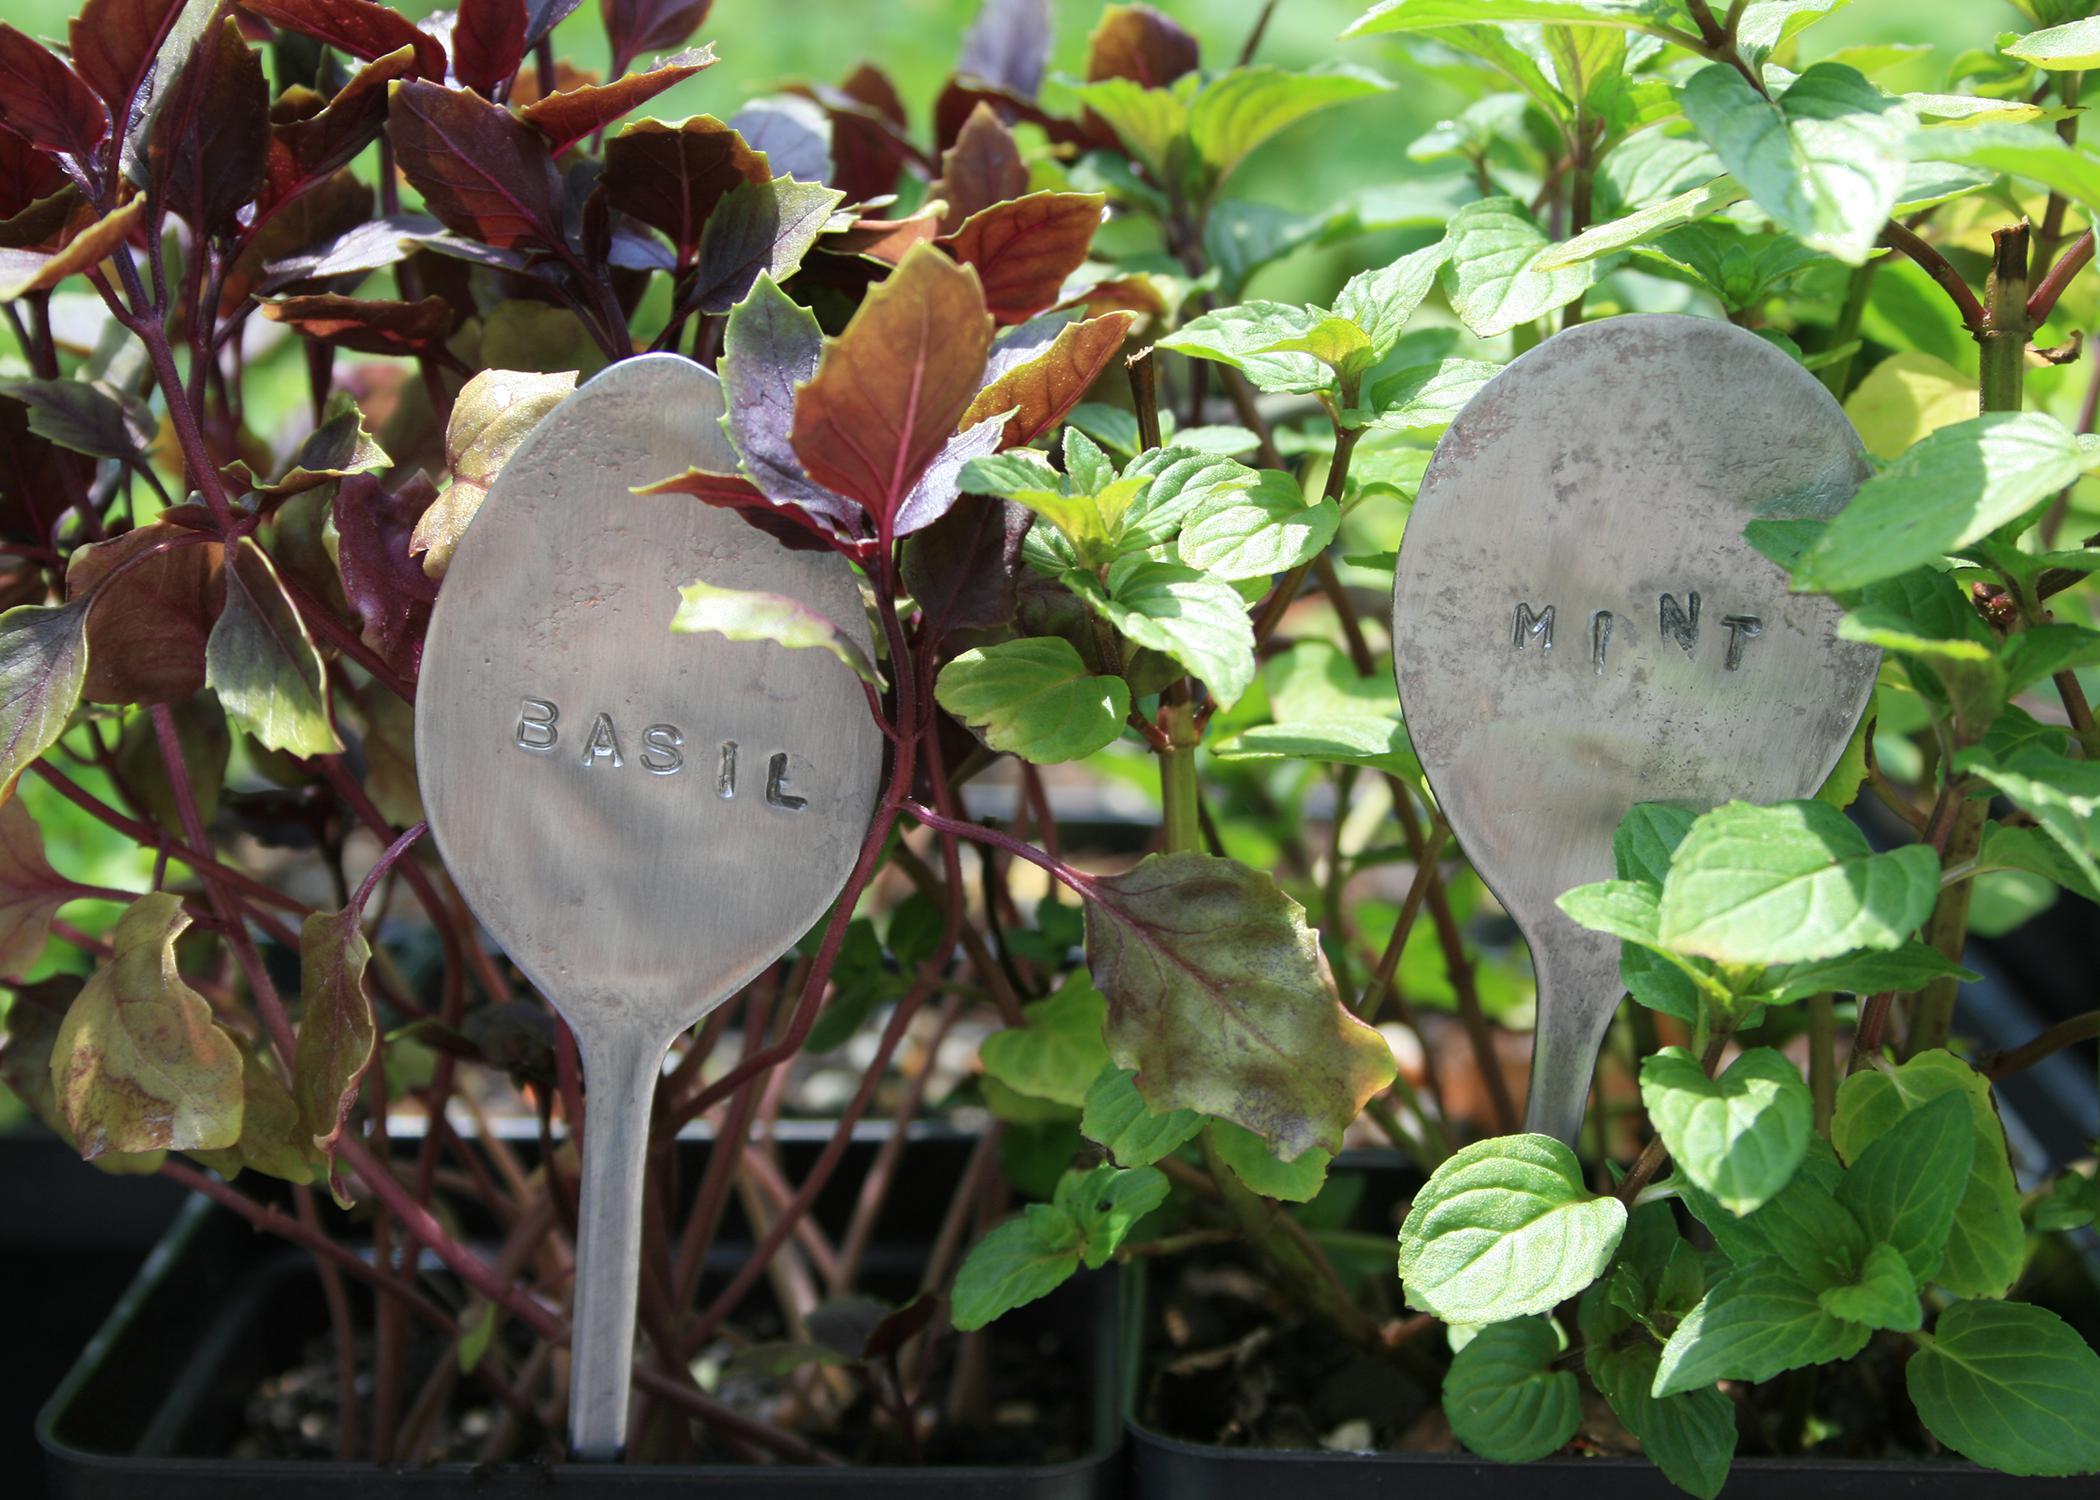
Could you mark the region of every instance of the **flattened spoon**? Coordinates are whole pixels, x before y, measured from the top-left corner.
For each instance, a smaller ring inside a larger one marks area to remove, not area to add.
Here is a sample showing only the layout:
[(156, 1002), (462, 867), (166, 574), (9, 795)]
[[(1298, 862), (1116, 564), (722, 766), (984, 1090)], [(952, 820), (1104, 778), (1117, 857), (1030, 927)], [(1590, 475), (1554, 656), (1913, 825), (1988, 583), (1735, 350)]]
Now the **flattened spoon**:
[(439, 849), (471, 909), (577, 1033), (588, 1085), (574, 1310), (569, 1439), (577, 1458), (616, 1459), (624, 1447), (638, 1287), (643, 1181), (651, 1099), (669, 1044), (782, 954), (822, 916), (849, 876), (875, 805), (881, 745), (857, 680), (825, 653), (669, 633), (679, 587), (694, 580), (790, 595), (865, 638), (865, 617), (850, 570), (831, 553), (790, 552), (731, 514), (679, 496), (638, 497), (629, 490), (696, 465), (730, 473), (737, 461), (717, 426), (725, 407), (715, 375), (676, 355), (646, 355), (611, 366), (552, 411), (512, 457), (458, 544), (430, 624), (417, 695), (416, 734), (420, 790)]
[(1858, 436), (1829, 392), (1775, 346), (1719, 320), (1641, 314), (1575, 327), (1519, 358), (1475, 395), (1437, 447), (1403, 537), (1395, 578), (1395, 668), (1405, 722), (1444, 817), (1476, 870), (1522, 929), (1539, 989), (1526, 1128), (1572, 1142), (1581, 1123), (1598, 1050), (1621, 993), (1619, 940), (1575, 925), (1554, 903), (1570, 887), (1613, 877), (1612, 831), (1643, 800), (1710, 807), (1733, 798), (1767, 802), (1811, 795), (1837, 762), (1872, 693), (1879, 652), (1835, 637), (1840, 609), (1826, 597), (1789, 594), (1784, 574), (1743, 540), (1744, 524), (1758, 516), (1827, 517), (1842, 507), (1869, 472)]

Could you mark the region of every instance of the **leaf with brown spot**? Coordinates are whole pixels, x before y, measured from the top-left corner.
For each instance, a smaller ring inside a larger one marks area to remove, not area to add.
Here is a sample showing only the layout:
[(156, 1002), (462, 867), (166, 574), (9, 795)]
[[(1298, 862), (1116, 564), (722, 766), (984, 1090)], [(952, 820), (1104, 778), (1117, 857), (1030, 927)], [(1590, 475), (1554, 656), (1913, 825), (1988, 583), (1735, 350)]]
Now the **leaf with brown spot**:
[(418, 75), (441, 84), (447, 73), (446, 55), (438, 41), (392, 10), (368, 0), (239, 0), (242, 8), (283, 29), (312, 37), (369, 62), (407, 45), (416, 48)]
[(764, 183), (772, 177), (766, 158), (751, 149), (732, 127), (710, 115), (697, 115), (671, 125), (650, 119), (630, 125), (607, 142), (602, 183), (611, 207), (663, 232), (673, 242), (680, 267), (691, 264), (698, 253), (706, 221), (725, 194), (742, 183)]
[(61, 606), (22, 605), (0, 613), (0, 801), (11, 797), (21, 773), (60, 737), (81, 697), (88, 661), (85, 602), (75, 600)]
[(873, 520), (884, 545), (897, 534), (899, 514), (921, 477), (946, 446), (979, 387), (993, 327), (976, 274), (927, 246), (916, 247), (890, 277), (870, 292), (839, 338), (828, 343), (816, 375), (800, 390), (791, 434), (795, 452), (814, 481), (861, 504)]
[(260, 58), (244, 41), (237, 22), (229, 16), (220, 25), (207, 29), (155, 111), (147, 137), (147, 162), (158, 200), (201, 235), (212, 237), (228, 236), (238, 228), (236, 215), (262, 187), (270, 143), (269, 98)]
[(1148, 88), (1160, 88), (1200, 66), (1197, 40), (1176, 22), (1147, 4), (1120, 4), (1107, 7), (1089, 38), (1085, 78), (1090, 82), (1110, 78), (1129, 78)]
[(576, 142), (608, 126), (636, 107), (718, 61), (710, 44), (667, 57), (646, 71), (625, 75), (608, 84), (582, 82), (527, 103), (521, 110), (522, 117), (547, 137), (551, 150), (557, 155)]
[(1149, 856), (1125, 874), (1087, 878), (1085, 921), (1089, 967), (1110, 1006), (1105, 1036), (1115, 1064), (1138, 1070), (1138, 1089), (1156, 1114), (1182, 1107), (1236, 1123), (1258, 1134), (1287, 1162), (1315, 1147), (1337, 1153), (1345, 1129), (1395, 1073), (1392, 1055), (1382, 1036), (1341, 1007), (1321, 966), (1317, 934), (1305, 924), (1303, 909), (1265, 875), (1231, 860), (1194, 852)]
[(362, 1076), (375, 1058), (376, 1026), (364, 979), (371, 952), (360, 926), (360, 913), (354, 908), (335, 912), (317, 911), (303, 921), (300, 937), (302, 1011), (294, 1054), (292, 1091), (302, 1127), (330, 1161), (331, 1188), (342, 1194), (333, 1179), (335, 1147), (355, 1103)]
[(68, 882), (51, 867), (45, 855), (42, 834), (32, 815), (18, 798), (0, 805), (0, 979), (16, 980), (38, 962), (49, 938), (52, 919), (71, 896)]
[(518, 70), (526, 50), (527, 15), (524, 0), (460, 0), (451, 36), (453, 71), (460, 82), (492, 99), (498, 86)]
[[(16, 986), (7, 1012), (0, 1020), (0, 1082), (30, 1109), (57, 1136), (72, 1148), (71, 1128), (58, 1108), (52, 1085), (51, 1051), (68, 1009), (84, 984), (77, 976), (60, 974), (33, 984)], [(157, 1172), (167, 1153), (156, 1150), (141, 1153), (105, 1152), (92, 1165), (109, 1175), (148, 1175)]]
[(108, 135), (111, 121), (108, 107), (89, 85), (52, 51), (6, 22), (0, 22), (0, 122), (41, 149), (67, 155), (86, 165), (93, 162), (97, 145)]
[(206, 644), (207, 683), (218, 695), (230, 719), (268, 748), (300, 756), (341, 753), (342, 747), (329, 720), (325, 667), (270, 562), (250, 537), (241, 540), (225, 573), (226, 602)]
[(166, 891), (142, 895), (121, 917), (111, 935), (113, 954), (75, 997), (52, 1047), (50, 1069), (56, 1104), (70, 1126), (77, 1149), (88, 1160), (112, 1151), (216, 1149), (233, 1145), (240, 1137), (243, 1112), (242, 1060), (233, 1039), (214, 1023), (209, 1004), (184, 982), (176, 966), (175, 940), (190, 923), (178, 897)]
[(1084, 262), (1101, 219), (1106, 197), (1100, 194), (1042, 192), (995, 204), (969, 217), (956, 232), (939, 242), (961, 261), (976, 268), (982, 280), (986, 305), (1001, 325), (1019, 324), (1057, 303), (1066, 278)]
[(454, 307), (442, 297), (430, 296), (414, 302), (360, 299), (329, 293), (262, 298), (257, 305), (264, 318), (286, 324), (308, 339), (356, 351), (384, 355), (417, 355), (442, 345), (453, 330)]
[(929, 189), (929, 198), (940, 198), (948, 205), (941, 222), (944, 232), (953, 232), (972, 215), (995, 204), (1025, 195), (1030, 177), (1011, 133), (990, 106), (980, 102), (972, 111), (954, 145), (942, 157), (942, 175)]
[(80, 231), (58, 252), (48, 255), (24, 250), (0, 250), (0, 301), (12, 301), (31, 292), (48, 290), (71, 275), (87, 272), (124, 246), (141, 219), (145, 206), (144, 198), (136, 198)]
[(995, 343), (985, 373), (987, 383), (965, 411), (964, 426), (1002, 412), (1010, 412), (1001, 446), (1008, 448), (1026, 445), (1061, 422), (1122, 349), (1136, 316), (1126, 311), (1076, 322), (1067, 314), (1047, 314), (1014, 328)]
[(680, 46), (705, 22), (713, 0), (600, 0), (601, 19), (611, 48), (613, 73), (624, 73), (634, 59), (646, 53), (662, 51)]
[(389, 108), (385, 129), (402, 172), (424, 197), (426, 208), (450, 229), (500, 249), (518, 246), (553, 248), (562, 245), (562, 185), (543, 136), (509, 112), (471, 93), (417, 80), (389, 84)]
[(67, 569), (67, 596), (87, 609), (88, 663), (82, 695), (96, 703), (178, 703), (198, 693), (205, 684), (204, 647), (224, 603), (223, 548), (216, 542), (192, 540), (197, 535), (162, 519), (74, 553)]
[(419, 518), (410, 541), (410, 552), (422, 554), (425, 573), (434, 579), (443, 577), (455, 546), (509, 457), (540, 420), (575, 389), (575, 373), (547, 374), (492, 369), (476, 375), (458, 392), (445, 436), (445, 451), (453, 482)]

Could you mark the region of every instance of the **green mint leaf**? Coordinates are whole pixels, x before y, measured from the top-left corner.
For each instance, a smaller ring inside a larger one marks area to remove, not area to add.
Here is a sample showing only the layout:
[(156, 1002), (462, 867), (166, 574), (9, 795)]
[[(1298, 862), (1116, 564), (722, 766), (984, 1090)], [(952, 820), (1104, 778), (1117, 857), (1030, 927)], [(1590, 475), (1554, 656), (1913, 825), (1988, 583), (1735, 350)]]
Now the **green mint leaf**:
[(1228, 1121), (1216, 1121), (1211, 1126), (1213, 1145), (1230, 1170), (1251, 1190), (1264, 1197), (1298, 1203), (1309, 1202), (1323, 1187), (1332, 1156), (1319, 1148), (1309, 1149), (1289, 1164), (1278, 1160), (1259, 1136)]
[(2016, 1475), (2071, 1475), (2100, 1469), (2100, 1356), (2054, 1314), (2028, 1304), (1963, 1302), (1945, 1312), (1905, 1369), (1907, 1389), (1927, 1429), (1942, 1443), (1978, 1464)]
[(1574, 1371), (1554, 1368), (1562, 1344), (1552, 1323), (1543, 1317), (1529, 1317), (1481, 1327), (1456, 1355), (1442, 1389), (1443, 1406), (1454, 1435), (1472, 1451), (1499, 1462), (1525, 1462), (1555, 1452), (1573, 1437), (1580, 1423), (1580, 1390)]
[[(1831, 1137), (1840, 1155), (1855, 1162), (1906, 1115), (1947, 1094), (1959, 1094), (1966, 1103), (1973, 1146), (1967, 1157), (1966, 1180), (1934, 1281), (1963, 1297), (1996, 1298), (2006, 1294), (2025, 1266), (2026, 1244), (2020, 1217), (2021, 1195), (2011, 1168), (2005, 1135), (1992, 1102), (1989, 1081), (1949, 1052), (1935, 1048), (1918, 1054), (1897, 1068), (1864, 1070), (1847, 1078), (1838, 1091)], [(1942, 1175), (1952, 1169), (1944, 1161), (1932, 1169)]]
[(1721, 1378), (1760, 1382), (1792, 1368), (1850, 1358), (1866, 1345), (1872, 1330), (1830, 1315), (1817, 1301), (1817, 1291), (1784, 1264), (1768, 1261), (1737, 1269), (1718, 1282), (1664, 1344), (1651, 1391), (1657, 1398), (1710, 1386)]
[(1053, 1203), (1068, 1214), (1082, 1236), (1082, 1262), (1090, 1269), (1097, 1269), (1110, 1258), (1137, 1222), (1163, 1202), (1170, 1188), (1166, 1175), (1149, 1166), (1125, 1170), (1104, 1162), (1088, 1171), (1067, 1171), (1057, 1188)]
[(1373, 415), (1370, 426), (1424, 434), (1444, 431), (1474, 396), (1502, 367), (1485, 361), (1453, 358), (1402, 369), (1373, 387), (1370, 404)]
[(1703, 1500), (1714, 1500), (1725, 1483), (1735, 1450), (1737, 1434), (1734, 1403), (1714, 1385), (1661, 1398), (1651, 1394), (1661, 1356), (1658, 1347), (1644, 1340), (1626, 1347), (1585, 1348), (1586, 1364), (1595, 1385), (1630, 1432), (1641, 1441), (1642, 1450), (1676, 1486)]
[(1626, 1208), (1615, 1198), (1594, 1196), (1585, 1188), (1579, 1163), (1566, 1145), (1545, 1135), (1527, 1134), (1488, 1139), (1463, 1148), (1440, 1165), (1415, 1200), (1401, 1230), (1398, 1268), (1408, 1304), (1450, 1322), (1486, 1324), (1548, 1311), (1593, 1282), (1606, 1269), (1626, 1227)]
[(1913, 1332), (1921, 1326), (1922, 1311), (1916, 1283), (1901, 1250), (1890, 1244), (1875, 1244), (1866, 1256), (1855, 1282), (1823, 1288), (1818, 1294), (1819, 1304), (1833, 1316), (1872, 1328)]
[(1183, 523), (1176, 545), (1181, 561), (1211, 576), (1229, 581), (1266, 577), (1287, 571), (1317, 556), (1333, 538), (1340, 521), (1335, 501), (1324, 498), (1309, 506), (1298, 482), (1291, 474), (1264, 469), (1252, 487), (1224, 492), (1196, 507)]
[(1965, 1101), (1956, 1094), (1942, 1094), (1903, 1116), (1857, 1154), (1835, 1196), (1854, 1213), (1872, 1241), (1891, 1245), (1902, 1254), (1915, 1282), (1921, 1284), (1935, 1277), (1958, 1204), (1963, 1195), (1976, 1144)]
[(1597, 278), (1595, 266), (1587, 263), (1544, 271), (1537, 264), (1553, 243), (1518, 199), (1490, 197), (1465, 206), (1452, 219), (1446, 236), (1451, 256), (1440, 272), (1440, 281), (1454, 312), (1471, 332), (1482, 338), (1498, 336), (1568, 304), (1587, 291)]
[(1063, 575), (1067, 587), (1130, 642), (1165, 653), (1204, 683), (1222, 708), (1229, 708), (1252, 682), (1255, 670), (1252, 627), (1239, 594), (1228, 583), (1179, 564), (1158, 561), (1141, 554), (1126, 554), (1111, 564), (1105, 589), (1093, 575), (1076, 569)]
[(1196, 95), (1189, 111), (1188, 139), (1203, 169), (1205, 190), (1213, 190), (1249, 153), (1282, 130), (1317, 111), (1390, 90), (1394, 86), (1380, 75), (1352, 66), (1333, 64), (1298, 73), (1271, 66), (1238, 67), (1208, 82)]
[(1081, 1134), (1105, 1148), (1116, 1163), (1124, 1167), (1148, 1166), (1169, 1155), (1194, 1138), (1204, 1127), (1204, 1117), (1192, 1110), (1178, 1109), (1154, 1114), (1136, 1087), (1136, 1071), (1111, 1065), (1104, 1068), (1089, 1089), (1083, 1103)]
[(1017, 1093), (1074, 1107), (1082, 1106), (1095, 1079), (1108, 1064), (1107, 1049), (1102, 1035), (1108, 1004), (1086, 974), (1070, 974), (1050, 997), (1023, 1006), (1024, 1026), (996, 1031), (980, 1044), (980, 1058), (986, 1074)]
[(1203, 314), (1156, 342), (1156, 347), (1222, 363), (1237, 369), (1263, 391), (1276, 394), (1313, 394), (1337, 389), (1336, 373), (1316, 356), (1297, 347), (1309, 339), (1322, 317), (1313, 309), (1257, 300)]
[(1033, 763), (1045, 764), (1084, 759), (1118, 738), (1130, 709), (1129, 687), (1120, 677), (1094, 676), (1071, 643), (1059, 636), (1024, 638), (965, 651), (941, 669), (935, 687), (936, 699), (948, 712), (980, 732), (991, 749), (1012, 752)]
[(1917, 124), (1911, 108), (1843, 64), (1817, 63), (1798, 76), (1775, 100), (1760, 93), (1734, 67), (1716, 62), (1693, 75), (1680, 91), (1685, 116), (1763, 211), (1806, 245), (1856, 265), (1868, 259), (1905, 183), (1909, 137)]
[(1708, 1078), (1696, 1057), (1680, 1047), (1667, 1047), (1643, 1061), (1640, 1078), (1642, 1100), (1673, 1158), (1688, 1177), (1734, 1214), (1750, 1214), (1783, 1189), (1803, 1158), (1814, 1130), (1814, 1100), (1795, 1066), (1773, 1048), (1746, 1049), (1718, 1078)]
[(2081, 474), (2084, 465), (2074, 436), (2052, 416), (2031, 412), (1990, 414), (1937, 429), (1867, 481), (1793, 568), (1794, 587), (1831, 592), (1860, 587), (1931, 562), (2033, 512)]
[(2045, 71), (2081, 71), (2100, 67), (2100, 19), (2088, 18), (2069, 22), (2025, 35), (2001, 49), (2006, 56), (2025, 62)]
[(1055, 1204), (1029, 1204), (1021, 1216), (994, 1227), (969, 1253), (956, 1273), (951, 1303), (952, 1324), (961, 1332), (982, 1328), (1006, 1312), (1048, 1294), (1064, 1283), (1078, 1269), (1085, 1241), (1084, 1231), (1065, 1209)]
[(1939, 859), (1929, 847), (1915, 845), (1884, 854), (1872, 853), (1863, 836), (1839, 811), (1815, 800), (1760, 807), (1734, 802), (1699, 818), (1675, 852), (1660, 900), (1658, 938), (1669, 949), (1729, 963), (1784, 963), (1828, 958), (1858, 948), (1893, 949), (1902, 946), (1933, 908), (1939, 891)]

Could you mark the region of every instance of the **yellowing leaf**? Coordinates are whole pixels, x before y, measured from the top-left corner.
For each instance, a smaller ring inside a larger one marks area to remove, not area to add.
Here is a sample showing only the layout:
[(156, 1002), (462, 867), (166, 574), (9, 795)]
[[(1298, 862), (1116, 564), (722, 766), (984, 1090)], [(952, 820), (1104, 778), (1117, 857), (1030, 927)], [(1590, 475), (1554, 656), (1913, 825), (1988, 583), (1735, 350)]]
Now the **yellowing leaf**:
[(141, 897), (123, 915), (112, 935), (113, 955), (76, 996), (53, 1046), (50, 1063), (53, 1092), (83, 1158), (91, 1160), (109, 1151), (141, 1152), (162, 1149), (214, 1149), (233, 1145), (240, 1138), (243, 1114), (242, 1060), (234, 1040), (214, 1023), (209, 1004), (181, 979), (173, 945), (190, 921), (175, 894), (157, 891)]

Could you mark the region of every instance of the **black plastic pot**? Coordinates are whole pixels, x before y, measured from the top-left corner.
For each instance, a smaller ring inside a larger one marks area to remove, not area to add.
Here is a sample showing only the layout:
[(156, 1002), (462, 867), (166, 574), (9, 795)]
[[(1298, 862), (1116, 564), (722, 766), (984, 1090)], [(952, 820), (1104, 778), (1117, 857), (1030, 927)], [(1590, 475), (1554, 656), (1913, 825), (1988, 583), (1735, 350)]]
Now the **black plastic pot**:
[[(1109, 1500), (1120, 1492), (1122, 1432), (1116, 1401), (1116, 1281), (1106, 1273), (1083, 1275), (1042, 1303), (1015, 1335), (1050, 1334), (1085, 1379), (1087, 1440), (1083, 1457), (1036, 1466), (819, 1468), (779, 1466), (388, 1465), (360, 1462), (233, 1459), (221, 1456), (244, 1425), (243, 1400), (263, 1376), (290, 1366), (326, 1323), (310, 1261), (303, 1252), (253, 1232), (237, 1218), (199, 1198), (187, 1206), (38, 1417), (50, 1500), (264, 1500), (328, 1500), (433, 1500), (449, 1496), (501, 1500), (557, 1494), (630, 1496), (906, 1494), (977, 1500)], [(870, 1247), (871, 1273), (887, 1261), (916, 1264), (922, 1248)]]
[[(1229, 1447), (1186, 1441), (1149, 1428), (1139, 1416), (1147, 1376), (1149, 1264), (1140, 1258), (1123, 1269), (1121, 1330), (1124, 1409), (1133, 1493), (1145, 1500), (1277, 1500), (1315, 1493), (1325, 1500), (1404, 1496), (1410, 1500), (1469, 1500), (1509, 1489), (1553, 1498), (1595, 1495), (1617, 1500), (1684, 1500), (1658, 1469), (1644, 1459), (1554, 1457), (1517, 1467), (1459, 1454), (1362, 1453)], [(1812, 1458), (1737, 1460), (1719, 1500), (2032, 1500), (2046, 1496), (2093, 1498), (2097, 1488), (2091, 1476), (2063, 1479), (2016, 1478), (1958, 1461), (1879, 1462)], [(2001, 1111), (2016, 1165), (2030, 1184), (2055, 1160), (2079, 1153), (2099, 1129), (2100, 1104), (2091, 1072), (2067, 1058), (2064, 1066), (2038, 1069), (2000, 1090)], [(1985, 976), (1961, 994), (1958, 1024), (1988, 1048), (2010, 1047), (2028, 1039), (2045, 1025), (1973, 948), (1967, 960)], [(2058, 1308), (2090, 1339), (2100, 1324), (2100, 1237), (2085, 1231), (2083, 1309)], [(1375, 1165), (1365, 1204), (1389, 1204), (1420, 1180), (1401, 1168)], [(1338, 1169), (1363, 1165), (1352, 1153), (1337, 1163)]]

